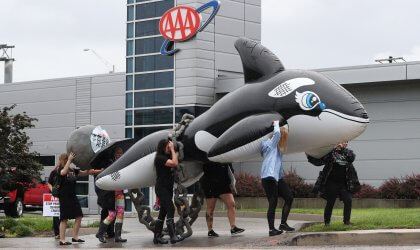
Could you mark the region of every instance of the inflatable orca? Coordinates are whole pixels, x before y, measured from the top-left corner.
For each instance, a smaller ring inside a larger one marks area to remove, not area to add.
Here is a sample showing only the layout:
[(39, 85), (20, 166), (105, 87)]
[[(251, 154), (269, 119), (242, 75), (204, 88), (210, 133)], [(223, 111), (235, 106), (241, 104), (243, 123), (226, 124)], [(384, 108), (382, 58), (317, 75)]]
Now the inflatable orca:
[[(289, 135), (287, 153), (305, 152), (313, 157), (320, 157), (326, 154), (339, 142), (353, 139), (361, 134), (366, 128), (369, 122), (368, 116), (364, 108), (356, 98), (337, 83), (321, 74), (313, 71), (297, 70), (286, 70), (278, 58), (265, 47), (256, 42), (242, 37), (235, 42), (235, 46), (242, 60), (244, 73), (245, 85), (226, 95), (203, 114), (195, 119), (187, 128), (183, 136), (179, 139), (184, 145), (184, 173), (189, 179), (184, 185), (188, 186), (196, 181), (202, 174), (202, 164), (207, 161), (220, 162), (237, 162), (260, 158), (260, 142), (270, 136), (273, 130), (272, 124), (273, 120), (280, 120), (280, 125), (287, 125), (289, 129)], [(160, 139), (167, 138), (170, 130), (156, 132), (140, 140), (134, 145), (119, 159), (98, 176), (97, 185), (101, 188), (110, 190), (154, 186), (156, 177), (153, 163), (157, 144)]]

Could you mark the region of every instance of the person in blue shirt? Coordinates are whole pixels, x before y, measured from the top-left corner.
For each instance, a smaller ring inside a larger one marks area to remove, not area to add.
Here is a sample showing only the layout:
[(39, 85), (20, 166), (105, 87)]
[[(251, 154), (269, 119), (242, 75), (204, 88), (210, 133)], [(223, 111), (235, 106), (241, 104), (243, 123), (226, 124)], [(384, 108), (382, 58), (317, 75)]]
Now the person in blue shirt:
[[(269, 236), (279, 235), (284, 231), (294, 231), (294, 229), (287, 224), (287, 220), (293, 200), (293, 196), (289, 188), (283, 179), (282, 168), (282, 160), (283, 154), (286, 150), (287, 139), (288, 135), (288, 129), (285, 127), (279, 128), (279, 121), (273, 121), (274, 131), (272, 137), (265, 140), (261, 143), (261, 154), (263, 158), (261, 171), (262, 185), (266, 193), (269, 204), (269, 207), (267, 213), (267, 217), (269, 228)], [(284, 199), (284, 205), (282, 211), (282, 216), (279, 231), (274, 227), (275, 213), (279, 195)]]

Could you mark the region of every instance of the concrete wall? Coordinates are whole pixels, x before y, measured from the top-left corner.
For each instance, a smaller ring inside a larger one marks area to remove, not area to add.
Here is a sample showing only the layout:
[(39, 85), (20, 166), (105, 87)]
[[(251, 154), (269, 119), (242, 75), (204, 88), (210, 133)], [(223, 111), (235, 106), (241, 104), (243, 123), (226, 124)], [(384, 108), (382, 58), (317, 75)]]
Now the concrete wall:
[[(14, 104), (18, 104), (14, 112), (25, 112), (30, 116), (38, 119), (34, 128), (26, 130), (33, 143), (32, 149), (43, 155), (55, 155), (57, 160), (59, 154), (66, 151), (66, 143), (69, 135), (77, 127), (89, 124), (102, 126), (109, 134), (112, 140), (124, 139), (125, 111), (125, 73), (120, 73), (112, 74), (96, 75), (14, 83), (0, 85), (0, 108)], [(92, 176), (90, 176), (88, 203), (90, 210), (84, 212), (91, 212), (97, 208)], [(43, 175), (47, 177), (53, 167), (48, 165), (44, 170)]]
[[(182, 50), (175, 55), (175, 66), (176, 70), (175, 75), (175, 101), (176, 105), (186, 105), (190, 104), (211, 105), (214, 103), (216, 79), (221, 75), (236, 73), (242, 73), (242, 64), (238, 55), (234, 47), (235, 40), (240, 37), (248, 37), (257, 40), (261, 40), (261, 0), (221, 0), (221, 6), (218, 13), (211, 23), (201, 32), (194, 38), (182, 43), (176, 43), (175, 47)], [(208, 1), (203, 0), (178, 0), (176, 5), (187, 5), (197, 8)], [(207, 20), (211, 12), (211, 8), (202, 13), (203, 20)]]

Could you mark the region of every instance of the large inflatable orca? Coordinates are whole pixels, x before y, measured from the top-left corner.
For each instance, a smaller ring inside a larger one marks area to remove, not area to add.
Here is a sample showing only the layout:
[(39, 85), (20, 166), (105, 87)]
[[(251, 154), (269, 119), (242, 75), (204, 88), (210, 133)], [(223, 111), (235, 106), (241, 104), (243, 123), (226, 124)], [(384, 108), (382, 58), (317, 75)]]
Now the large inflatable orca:
[[(188, 180), (183, 184), (187, 186), (195, 182), (202, 174), (202, 164), (207, 161), (220, 162), (238, 162), (260, 158), (260, 142), (271, 135), (273, 128), (271, 123), (275, 120), (280, 120), (280, 125), (287, 125), (289, 129), (289, 135), (287, 153), (305, 152), (313, 157), (320, 157), (326, 154), (339, 142), (353, 139), (361, 134), (366, 128), (369, 122), (368, 116), (364, 108), (356, 98), (337, 83), (321, 74), (313, 71), (299, 70), (286, 70), (278, 58), (265, 47), (256, 42), (242, 37), (235, 42), (235, 46), (242, 60), (244, 73), (245, 85), (226, 95), (203, 114), (195, 119), (187, 128), (183, 136), (179, 139), (184, 145), (184, 173)], [(110, 190), (154, 186), (156, 178), (153, 162), (158, 141), (169, 136), (170, 130), (165, 130), (154, 133), (140, 140), (134, 145), (119, 159), (98, 176), (97, 185), (101, 188)]]

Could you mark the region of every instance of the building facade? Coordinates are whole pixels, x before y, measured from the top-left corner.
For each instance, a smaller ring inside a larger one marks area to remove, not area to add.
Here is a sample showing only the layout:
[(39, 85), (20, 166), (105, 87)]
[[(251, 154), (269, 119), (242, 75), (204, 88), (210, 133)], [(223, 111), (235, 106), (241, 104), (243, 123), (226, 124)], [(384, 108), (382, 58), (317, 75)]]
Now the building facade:
[[(126, 66), (126, 120), (125, 134), (127, 138), (141, 138), (156, 131), (172, 127), (186, 112), (197, 116), (206, 111), (215, 102), (215, 85), (220, 77), (228, 76), (241, 77), (242, 65), (233, 44), (236, 39), (244, 36), (257, 40), (261, 40), (261, 0), (222, 0), (218, 14), (204, 30), (188, 41), (174, 45), (180, 51), (173, 56), (160, 55), (160, 49), (164, 39), (159, 31), (159, 20), (164, 13), (175, 6), (185, 5), (197, 8), (207, 1), (187, 0), (161, 0), (155, 1), (127, 0), (127, 49)], [(209, 17), (210, 9), (202, 13), (203, 21)]]
[[(36, 128), (28, 129), (27, 133), (33, 143), (31, 150), (41, 153), (40, 162), (44, 165), (43, 178), (48, 177), (50, 172), (58, 160), (58, 156), (66, 150), (66, 145), (69, 135), (78, 127), (90, 124), (99, 125), (107, 131), (112, 140), (119, 140), (124, 138), (124, 129), (125, 119), (124, 115), (125, 89), (125, 73), (108, 74), (65, 78), (4, 84), (0, 84), (0, 108), (14, 104), (18, 104), (12, 112), (19, 113), (26, 112), (29, 116), (39, 119), (34, 124)], [(77, 193), (85, 213), (97, 213), (98, 209), (96, 195), (94, 190), (93, 177), (79, 177), (77, 187)]]

